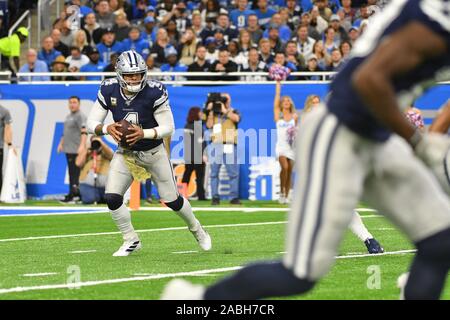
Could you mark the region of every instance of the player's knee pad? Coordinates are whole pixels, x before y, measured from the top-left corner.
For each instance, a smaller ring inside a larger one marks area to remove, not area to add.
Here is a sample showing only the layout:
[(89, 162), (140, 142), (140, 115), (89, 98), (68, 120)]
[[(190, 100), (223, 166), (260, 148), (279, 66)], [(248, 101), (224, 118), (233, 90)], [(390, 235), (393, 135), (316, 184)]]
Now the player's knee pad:
[(113, 211), (118, 209), (123, 203), (123, 196), (113, 193), (106, 193), (104, 197), (106, 203), (109, 209)]
[(420, 241), (416, 244), (418, 251), (418, 255), (422, 258), (429, 260), (432, 260), (437, 262), (441, 262), (450, 268), (450, 228), (448, 228), (438, 233)]
[(180, 211), (183, 206), (184, 202), (184, 198), (181, 196), (177, 196), (179, 197), (175, 200), (171, 202), (165, 202), (165, 205), (171, 209), (175, 211)]

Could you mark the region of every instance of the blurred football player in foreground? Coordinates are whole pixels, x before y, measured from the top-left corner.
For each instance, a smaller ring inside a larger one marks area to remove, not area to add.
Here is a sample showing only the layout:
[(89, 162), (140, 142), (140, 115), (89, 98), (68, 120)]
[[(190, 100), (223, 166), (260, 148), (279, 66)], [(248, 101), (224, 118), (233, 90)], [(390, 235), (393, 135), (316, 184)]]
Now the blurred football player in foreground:
[(169, 283), (163, 294), (163, 299), (254, 299), (301, 294), (309, 291), (332, 267), (345, 231), (351, 221), (353, 208), (362, 200), (385, 215), (416, 245), (417, 252), (410, 267), (409, 277), (401, 283), (402, 297), (406, 299), (439, 299), (450, 265), (450, 201), (429, 168), (443, 161), (450, 145), (449, 137), (437, 133), (423, 134), (407, 120), (402, 111), (434, 81), (443, 81), (450, 64), (450, 11), (446, 0), (397, 0), (390, 3), (373, 21), (355, 45), (347, 63), (331, 84), (331, 94), (325, 107), (320, 107), (308, 114), (300, 130), (296, 161), (298, 174), (302, 177), (296, 186), (287, 229), (286, 253), (282, 261), (257, 263), (245, 267), (231, 276), (207, 288), (177, 279)]

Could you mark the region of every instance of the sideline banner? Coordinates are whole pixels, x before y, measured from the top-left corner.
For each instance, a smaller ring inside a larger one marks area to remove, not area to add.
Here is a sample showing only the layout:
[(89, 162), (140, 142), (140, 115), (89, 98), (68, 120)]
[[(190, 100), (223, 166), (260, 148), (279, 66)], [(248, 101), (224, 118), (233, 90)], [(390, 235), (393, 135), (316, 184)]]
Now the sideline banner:
[(13, 149), (9, 148), (6, 158), (6, 162), (4, 168), (4, 172), (3, 179), (2, 188), (0, 196), (0, 201), (7, 203), (24, 203), (26, 199), (26, 189), (25, 180), (22, 162), (21, 158), (13, 151)]
[[(13, 134), (14, 144), (22, 149), (22, 161), (24, 165), (28, 196), (35, 198), (47, 198), (68, 193), (68, 179), (65, 155), (56, 153), (57, 147), (63, 132), (63, 122), (69, 111), (67, 99), (71, 96), (79, 96), (81, 100), (81, 110), (87, 115), (95, 100), (99, 88), (99, 84), (71, 85), (58, 84), (52, 85), (13, 85), (0, 85), (0, 104), (9, 110), (13, 119)], [(276, 130), (273, 120), (273, 102), (275, 86), (270, 84), (249, 84), (247, 85), (212, 86), (168, 86), (169, 97), (177, 130), (172, 138), (171, 147), (171, 156), (174, 161), (183, 158), (183, 130), (189, 108), (195, 106), (203, 107), (209, 92), (222, 92), (231, 94), (232, 107), (239, 110), (241, 115), (238, 150), (244, 157), (240, 168), (240, 198), (249, 198), (250, 168), (252, 158), (265, 157), (275, 157)], [(431, 90), (417, 101), (417, 107), (423, 110), (425, 119), (429, 124), (437, 109), (450, 97), (450, 85), (440, 85)], [(327, 93), (327, 84), (284, 84), (282, 88), (282, 95), (291, 95), (297, 110), (301, 110), (308, 94), (317, 94), (324, 99)], [(115, 148), (115, 143), (109, 136), (104, 139), (111, 147)], [(110, 114), (106, 121), (112, 122)], [(261, 184), (268, 186), (268, 181)], [(257, 194), (261, 191), (251, 190)], [(268, 189), (262, 194), (267, 195)]]

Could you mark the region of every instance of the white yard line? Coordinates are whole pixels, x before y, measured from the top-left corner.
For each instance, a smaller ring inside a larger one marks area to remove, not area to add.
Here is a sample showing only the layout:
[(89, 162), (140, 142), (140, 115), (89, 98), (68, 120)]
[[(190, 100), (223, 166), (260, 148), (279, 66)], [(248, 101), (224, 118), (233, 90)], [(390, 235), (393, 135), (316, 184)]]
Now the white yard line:
[[(94, 236), (113, 235), (120, 234), (120, 232), (101, 232), (99, 233), (71, 234), (63, 235), (50, 235), (44, 236), (26, 237), (18, 238), (0, 239), (0, 243), (1, 242), (26, 241), (33, 240), (54, 239), (65, 238), (70, 238), (85, 237)], [(203, 226), (209, 228), (234, 227), (257, 226), (263, 225), (286, 224), (286, 221), (280, 221), (276, 222), (268, 222), (236, 224), (215, 225)], [(164, 231), (185, 230), (187, 227), (168, 227), (170, 228), (149, 229), (137, 230), (138, 234), (139, 233), (153, 232)], [(380, 218), (383, 216), (377, 215), (366, 215), (361, 218)]]
[[(336, 256), (335, 259), (348, 259), (355, 258), (374, 257), (386, 255), (400, 255), (405, 254), (414, 253), (418, 250), (414, 249), (409, 249), (411, 250), (403, 250), (387, 252), (382, 253), (378, 254), (364, 254), (351, 252), (346, 255)], [(282, 252), (278, 252), (278, 254), (286, 254), (285, 250)]]
[[(178, 277), (201, 276), (210, 274), (234, 271), (241, 269), (241, 266), (236, 266), (232, 267), (201, 270), (196, 271), (173, 273), (148, 275), (123, 278), (111, 279), (95, 281), (89, 281), (77, 283), (44, 285), (38, 286), (20, 287), (0, 289), (0, 294), (23, 292), (41, 290), (58, 289), (62, 289), (78, 287), (85, 287), (110, 284), (121, 283), (136, 281), (144, 281)], [(411, 253), (416, 250), (401, 250), (399, 251), (387, 252), (383, 254), (375, 255), (375, 256), (400, 254)], [(374, 255), (367, 254), (363, 255), (338, 256), (337, 259), (367, 257), (374, 257)]]
[(375, 257), (387, 255), (398, 255), (414, 253), (418, 250), (415, 249), (412, 249), (408, 250), (403, 250), (387, 252), (382, 253), (378, 254), (354, 254), (339, 256), (336, 257), (336, 259), (345, 259), (358, 258), (371, 257)]
[[(40, 236), (34, 237), (15, 238), (7, 239), (0, 239), (0, 242), (25, 241), (32, 240), (52, 239), (65, 238), (73, 238), (94, 236), (113, 235), (122, 233), (118, 232), (102, 232), (100, 233), (73, 234), (63, 235)], [(207, 228), (215, 228), (238, 227), (256, 226), (267, 225), (286, 224), (286, 221), (277, 221), (273, 222), (267, 222), (251, 223), (235, 224), (213, 225), (207, 225), (203, 227)], [(187, 227), (169, 227), (171, 228), (148, 229), (136, 230), (136, 232), (141, 233), (153, 232), (166, 231), (183, 230), (187, 230)]]
[(184, 254), (193, 253), (197, 253), (200, 251), (178, 251), (176, 252), (172, 252), (172, 254)]
[(4, 289), (0, 289), (0, 294), (23, 292), (29, 291), (40, 290), (57, 289), (61, 289), (79, 287), (84, 287), (100, 285), (108, 284), (121, 283), (135, 281), (142, 281), (160, 279), (178, 277), (182, 277), (200, 275), (212, 273), (233, 271), (241, 269), (243, 267), (238, 266), (236, 267), (220, 268), (214, 269), (200, 270), (196, 271), (175, 273), (163, 274), (159, 274), (146, 276), (142, 276), (127, 278), (110, 279), (106, 280), (94, 281), (90, 281), (77, 283), (61, 284), (47, 285), (24, 287), (19, 287)]
[(28, 277), (38, 277), (47, 276), (56, 275), (59, 273), (50, 272), (48, 273), (36, 273), (24, 274), (21, 276)]
[(75, 254), (88, 253), (97, 252), (97, 250), (81, 250), (77, 251), (71, 251), (67, 253), (70, 253)]

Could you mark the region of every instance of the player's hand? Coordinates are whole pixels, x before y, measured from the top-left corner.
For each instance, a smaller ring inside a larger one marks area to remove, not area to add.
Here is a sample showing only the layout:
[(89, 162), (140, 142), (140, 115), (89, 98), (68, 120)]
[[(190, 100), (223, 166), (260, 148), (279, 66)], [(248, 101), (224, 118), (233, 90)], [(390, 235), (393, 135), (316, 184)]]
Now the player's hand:
[(143, 129), (139, 126), (133, 124), (132, 127), (129, 128), (129, 131), (132, 131), (133, 133), (127, 135), (126, 138), (127, 143), (131, 146), (132, 146), (140, 140), (144, 138), (144, 134)]
[(416, 155), (422, 160), (435, 176), (444, 191), (450, 195), (450, 184), (447, 178), (447, 173), (450, 168), (450, 139), (446, 135), (435, 133), (426, 133), (414, 149)]
[(108, 125), (107, 129), (108, 135), (109, 133), (118, 144), (121, 140), (122, 133), (116, 129), (122, 126), (118, 123), (114, 123), (109, 125)]
[(450, 140), (448, 136), (442, 134), (436, 133), (428, 133), (424, 134), (420, 141), (415, 148), (415, 154), (421, 159), (429, 166), (437, 165), (442, 164), (450, 148)]

